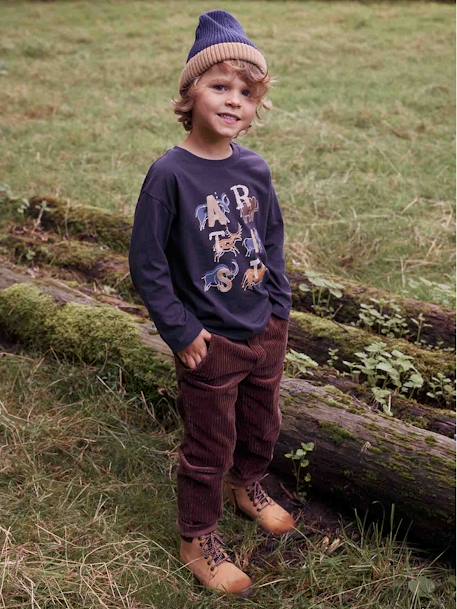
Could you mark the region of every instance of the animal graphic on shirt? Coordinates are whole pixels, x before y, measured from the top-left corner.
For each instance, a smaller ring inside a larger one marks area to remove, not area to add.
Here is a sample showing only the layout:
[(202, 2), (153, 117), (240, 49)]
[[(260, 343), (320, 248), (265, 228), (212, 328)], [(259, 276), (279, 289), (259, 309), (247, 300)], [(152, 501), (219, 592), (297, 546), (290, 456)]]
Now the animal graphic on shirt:
[(239, 268), (235, 260), (231, 260), (234, 268), (232, 272), (227, 265), (223, 264), (218, 265), (215, 269), (209, 271), (202, 276), (204, 280), (204, 292), (208, 291), (212, 287), (216, 287), (221, 292), (228, 292), (232, 287), (233, 280), (239, 272)]
[[(255, 259), (257, 260), (251, 261), (251, 265), (255, 268), (247, 269), (244, 273), (241, 286), (244, 290), (248, 289), (252, 289), (261, 284), (262, 281), (267, 270), (267, 268), (259, 259)], [(260, 265), (260, 269), (258, 268)]]
[(247, 225), (252, 225), (254, 222), (254, 217), (255, 213), (259, 210), (259, 205), (257, 200), (255, 196), (247, 196), (242, 200), (241, 204), (240, 213), (243, 219)]
[(245, 256), (248, 257), (254, 252), (258, 254), (265, 250), (264, 249), (257, 232), (257, 228), (252, 228), (250, 232), (251, 232), (251, 237), (244, 238), (242, 242), (243, 247), (247, 250)]
[(214, 227), (216, 221), (223, 225), (227, 225), (229, 221), (226, 215), (230, 213), (230, 202), (226, 193), (223, 193), (219, 199), (216, 193), (213, 195), (208, 195), (206, 198), (206, 203), (198, 205), (195, 211), (195, 216), (199, 222), (199, 227), (200, 231), (204, 230), (207, 220), (209, 227)]
[[(221, 231), (216, 231), (212, 232), (207, 236), (211, 241), (214, 236), (215, 242), (213, 247), (214, 255), (214, 259), (217, 263), (223, 254), (228, 252), (235, 253), (235, 255), (240, 253), (236, 245), (237, 242), (242, 240), (242, 228), (239, 222), (238, 224), (238, 229), (236, 233), (231, 233), (226, 227), (225, 232)], [(226, 236), (226, 238), (221, 238), (222, 234)]]

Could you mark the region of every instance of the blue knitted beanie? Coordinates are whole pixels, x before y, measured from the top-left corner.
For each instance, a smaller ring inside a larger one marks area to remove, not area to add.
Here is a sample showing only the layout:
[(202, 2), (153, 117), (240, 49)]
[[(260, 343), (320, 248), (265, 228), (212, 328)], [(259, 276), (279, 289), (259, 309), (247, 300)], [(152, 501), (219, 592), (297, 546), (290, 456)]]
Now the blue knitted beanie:
[(181, 91), (196, 77), (202, 74), (212, 66), (227, 59), (239, 59), (247, 61), (257, 66), (262, 73), (267, 74), (267, 65), (264, 56), (247, 36), (243, 28), (236, 18), (224, 11), (216, 10), (204, 14), (200, 16), (195, 35), (195, 41), (188, 55), (187, 62), (179, 80), (179, 90)]

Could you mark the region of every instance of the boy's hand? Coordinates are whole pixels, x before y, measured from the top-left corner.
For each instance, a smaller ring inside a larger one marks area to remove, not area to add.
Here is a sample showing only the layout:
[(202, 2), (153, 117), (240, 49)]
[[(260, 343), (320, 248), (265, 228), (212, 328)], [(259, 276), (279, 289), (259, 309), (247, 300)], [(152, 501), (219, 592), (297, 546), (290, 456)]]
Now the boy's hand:
[(205, 328), (200, 333), (189, 346), (176, 354), (186, 367), (193, 369), (200, 363), (207, 354), (208, 349), (205, 340), (210, 341), (212, 336)]

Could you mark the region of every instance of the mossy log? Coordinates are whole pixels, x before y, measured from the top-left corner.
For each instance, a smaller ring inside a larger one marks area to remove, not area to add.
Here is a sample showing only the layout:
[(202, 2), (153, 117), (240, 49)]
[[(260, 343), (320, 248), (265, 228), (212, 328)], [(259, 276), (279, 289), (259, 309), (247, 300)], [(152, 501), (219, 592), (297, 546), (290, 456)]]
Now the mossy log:
[(455, 359), (453, 354), (445, 351), (424, 349), (402, 339), (395, 339), (384, 337), (374, 337), (371, 333), (350, 325), (346, 325), (308, 313), (293, 311), (290, 316), (289, 335), (289, 347), (306, 354), (320, 364), (325, 364), (329, 357), (329, 349), (338, 349), (337, 360), (334, 365), (337, 369), (348, 372), (349, 368), (342, 361), (362, 363), (355, 355), (373, 343), (382, 341), (386, 345), (385, 350), (391, 352), (395, 350), (413, 358), (414, 365), (423, 377), (425, 382), (422, 389), (417, 390), (416, 399), (433, 404), (437, 401), (426, 396), (431, 379), (440, 372), (451, 379), (455, 379)]
[(283, 378), (280, 391), (283, 408), (283, 419), (281, 432), (275, 451), (272, 468), (284, 477), (290, 474), (290, 461), (284, 455), (299, 448), (302, 442), (314, 442), (314, 449), (311, 453), (309, 471), (314, 489), (334, 501), (364, 509), (376, 508), (376, 501), (388, 515), (394, 503), (396, 515), (408, 525), (412, 520), (414, 535), (432, 545), (452, 545), (455, 531), (455, 441), (437, 434), (425, 431), (403, 422), (368, 411), (363, 403), (342, 393), (334, 387), (316, 387), (303, 380)]
[[(394, 394), (391, 401), (391, 407), (394, 417), (426, 430), (431, 431), (454, 439), (456, 432), (456, 421), (455, 412), (449, 409), (442, 408), (426, 405), (400, 395)], [(332, 385), (343, 393), (350, 395), (370, 406), (373, 411), (379, 411), (380, 407), (374, 398), (373, 394), (367, 385), (357, 383), (346, 376), (341, 375), (337, 370), (329, 366), (322, 366), (311, 370), (303, 377), (314, 385), (325, 386)]]
[[(353, 326), (343, 324), (308, 313), (292, 311), (289, 332), (289, 346), (298, 351), (305, 353), (322, 365), (327, 361), (329, 349), (338, 349), (338, 359), (335, 365), (339, 370), (348, 372), (349, 368), (343, 364), (344, 360), (351, 362), (358, 362), (355, 353), (363, 349), (376, 340), (383, 340), (388, 351), (398, 350), (414, 358), (414, 364), (426, 381), (423, 387), (417, 394), (417, 400), (443, 407), (452, 406), (452, 404), (441, 404), (439, 400), (427, 396), (432, 378), (440, 372), (452, 379), (455, 377), (455, 358), (448, 352), (437, 350), (427, 350), (401, 339), (374, 337), (372, 333)], [(108, 250), (102, 245), (84, 242), (73, 239), (62, 239), (55, 233), (31, 231), (16, 226), (10, 233), (0, 238), (0, 247), (6, 248), (15, 262), (32, 261), (34, 265), (42, 263), (80, 273), (85, 280), (91, 282), (95, 280), (116, 290), (121, 296), (141, 305), (139, 298), (131, 282), (128, 265), (126, 257)]]
[[(415, 340), (418, 328), (413, 319), (418, 320), (421, 314), (424, 319), (424, 326), (421, 331), (421, 338), (428, 344), (455, 348), (455, 335), (456, 329), (455, 312), (438, 305), (402, 297), (380, 289), (362, 285), (352, 281), (326, 275), (343, 286), (341, 298), (330, 297), (330, 304), (336, 311), (335, 320), (344, 323), (358, 322), (361, 303), (372, 304), (371, 299), (384, 300), (396, 304), (400, 309), (400, 314), (407, 320), (409, 331), (408, 339)], [(82, 236), (98, 242), (118, 251), (126, 253), (129, 246), (131, 232), (132, 220), (124, 215), (88, 206), (72, 205), (50, 196), (34, 196), (29, 201), (30, 205), (26, 213), (35, 218), (39, 217), (42, 225), (47, 228), (57, 229), (61, 234)], [(287, 272), (292, 288), (293, 308), (298, 311), (308, 311), (313, 312), (312, 285), (305, 272), (297, 268), (286, 252)], [(299, 289), (300, 284), (304, 284), (312, 291), (304, 292)], [(392, 307), (386, 305), (384, 310), (393, 312)]]
[(62, 235), (84, 235), (86, 239), (93, 240), (106, 245), (110, 248), (124, 253), (129, 249), (132, 225), (132, 221), (123, 214), (90, 206), (70, 204), (51, 196), (34, 196), (29, 199), (29, 207), (25, 210), (26, 214), (39, 219), (42, 227), (57, 229)]
[[(304, 380), (283, 378), (281, 385), (281, 400), (283, 424), (272, 467), (286, 475), (291, 475), (291, 462), (283, 455), (298, 448), (301, 442), (312, 441), (316, 444), (311, 459), (311, 472), (315, 489), (337, 497), (348, 506), (365, 508), (377, 500), (387, 511), (394, 502), (398, 514), (414, 521), (414, 532), (427, 542), (447, 542), (454, 531), (455, 478), (453, 473), (455, 442), (448, 438), (373, 412), (363, 402), (344, 394), (334, 387), (317, 387)], [(157, 414), (157, 403), (169, 406), (174, 394), (174, 366), (170, 350), (158, 336), (152, 336), (140, 319), (107, 306), (94, 306), (95, 300), (55, 280), (34, 280), (26, 274), (5, 266), (0, 268), (0, 332), (36, 349), (53, 351), (63, 356), (103, 366), (106, 375), (114, 365), (117, 379), (121, 370), (129, 387), (151, 400)], [(163, 405), (159, 412), (167, 414)]]
[(19, 271), (4, 261), (0, 261), (0, 334), (40, 351), (51, 350), (60, 356), (101, 367), (104, 374), (115, 382), (119, 380), (131, 391), (144, 396), (164, 420), (173, 408), (176, 395), (176, 388), (172, 373), (173, 369), (170, 349), (143, 318), (129, 314), (121, 309), (129, 310), (129, 304), (116, 301), (117, 309), (113, 306), (101, 304), (93, 297), (54, 278), (35, 279)]
[[(423, 316), (423, 326), (420, 333), (420, 339), (429, 345), (456, 348), (456, 312), (443, 306), (410, 298), (405, 298), (384, 290), (364, 285), (348, 280), (326, 274), (325, 278), (341, 285), (342, 296), (337, 298), (329, 293), (327, 289), (323, 289), (321, 298), (335, 310), (334, 321), (347, 324), (358, 322), (362, 304), (369, 304), (373, 306), (371, 299), (387, 302), (383, 307), (383, 311), (393, 316), (396, 312), (391, 304), (400, 308), (398, 314), (406, 320), (408, 327), (408, 334), (405, 339), (415, 342), (418, 332), (418, 325), (412, 320), (419, 320), (419, 316)], [(313, 290), (317, 291), (304, 271), (299, 270), (295, 264), (288, 259), (286, 271), (292, 287), (293, 308), (298, 311), (306, 311), (314, 313)], [(302, 291), (299, 287), (302, 283), (310, 291)]]
[(53, 267), (64, 271), (57, 276), (65, 277), (65, 272), (70, 270), (73, 274), (70, 278), (79, 278), (81, 282), (93, 282), (113, 288), (121, 297), (125, 297), (137, 302), (141, 302), (132, 284), (126, 255), (111, 251), (106, 245), (73, 239), (66, 239), (54, 232), (34, 230), (29, 230), (24, 227), (13, 226), (9, 232), (0, 236), (0, 251), (14, 263), (36, 267), (38, 265), (48, 265), (47, 271)]

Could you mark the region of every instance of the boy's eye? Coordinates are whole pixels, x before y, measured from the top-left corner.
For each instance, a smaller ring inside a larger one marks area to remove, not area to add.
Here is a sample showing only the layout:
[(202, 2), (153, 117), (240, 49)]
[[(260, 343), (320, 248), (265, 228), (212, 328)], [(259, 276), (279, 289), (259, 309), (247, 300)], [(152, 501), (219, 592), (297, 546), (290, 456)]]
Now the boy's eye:
[[(248, 89), (244, 89), (242, 94), (248, 97), (252, 96), (252, 92)], [(219, 90), (222, 88), (226, 88), (226, 85), (222, 84), (214, 84), (213, 87), (214, 88), (218, 90)]]

